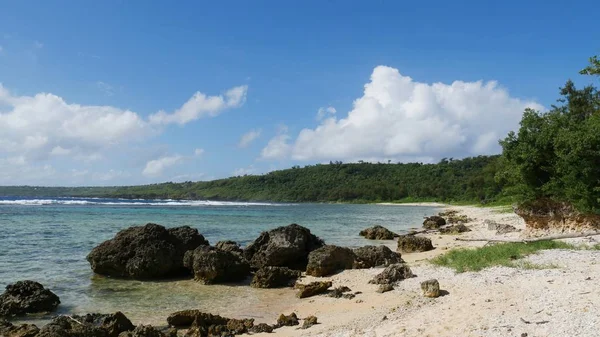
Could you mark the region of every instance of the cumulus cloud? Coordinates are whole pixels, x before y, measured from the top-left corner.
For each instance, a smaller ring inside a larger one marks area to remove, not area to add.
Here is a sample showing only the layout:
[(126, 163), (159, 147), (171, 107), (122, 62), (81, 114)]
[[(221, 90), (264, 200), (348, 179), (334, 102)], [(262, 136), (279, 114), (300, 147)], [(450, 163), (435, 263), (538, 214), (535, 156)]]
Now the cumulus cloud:
[(157, 177), (163, 174), (165, 170), (182, 162), (184, 157), (180, 155), (174, 155), (172, 156), (164, 156), (157, 159), (151, 160), (147, 162), (142, 174), (147, 177)]
[(178, 109), (172, 113), (168, 113), (164, 111), (160, 111), (150, 116), (150, 122), (153, 124), (176, 124), (183, 125), (189, 122), (205, 117), (213, 117), (218, 115), (226, 109), (233, 108), (241, 106), (245, 102), (248, 85), (243, 85), (227, 90), (224, 95), (212, 96), (208, 96), (200, 92), (196, 92), (191, 98)]
[(401, 75), (397, 69), (379, 65), (373, 71), (369, 82), (365, 86), (363, 96), (354, 101), (353, 108), (344, 118), (338, 119), (334, 116), (322, 120), (315, 129), (304, 128), (293, 142), (287, 132), (276, 135), (262, 151), (262, 159), (291, 158), (297, 160), (354, 160), (372, 158), (412, 161), (421, 158), (434, 158), (494, 153), (499, 151), (498, 139), (505, 136), (507, 132), (516, 128), (525, 108), (544, 109), (536, 102), (511, 97), (508, 92), (494, 81), (486, 82), (481, 81), (471, 82), (455, 81), (451, 84), (437, 83), (430, 84), (417, 82), (410, 77)]
[(337, 111), (335, 108), (330, 106), (331, 107), (324, 108), (326, 107), (320, 107), (317, 112), (317, 116), (316, 117), (317, 121), (321, 121), (322, 120), (328, 116), (335, 115), (335, 114)]
[(260, 137), (262, 130), (260, 129), (254, 129), (242, 135), (238, 144), (239, 149), (240, 148), (244, 148), (248, 147), (251, 143), (259, 137)]

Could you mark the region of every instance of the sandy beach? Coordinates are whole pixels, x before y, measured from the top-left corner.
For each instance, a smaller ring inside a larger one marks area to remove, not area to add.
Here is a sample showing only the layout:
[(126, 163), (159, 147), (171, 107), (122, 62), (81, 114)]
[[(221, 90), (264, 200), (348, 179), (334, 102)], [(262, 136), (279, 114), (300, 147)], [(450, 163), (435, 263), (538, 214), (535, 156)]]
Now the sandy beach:
[[(285, 313), (295, 312), (299, 317), (318, 316), (319, 324), (307, 330), (300, 330), (295, 327), (284, 327), (276, 331), (276, 336), (597, 336), (597, 331), (595, 327), (600, 321), (597, 315), (600, 309), (600, 291), (592, 287), (600, 271), (600, 266), (596, 262), (600, 256), (599, 251), (586, 251), (552, 250), (529, 256), (527, 260), (540, 265), (553, 265), (552, 269), (522, 269), (502, 267), (494, 267), (478, 272), (456, 273), (448, 268), (433, 266), (428, 260), (453, 248), (483, 246), (485, 242), (455, 241), (456, 235), (427, 234), (436, 248), (432, 251), (420, 253), (403, 254), (403, 258), (410, 266), (416, 277), (401, 281), (393, 291), (381, 294), (376, 292), (377, 286), (367, 282), (382, 269), (348, 270), (326, 278), (304, 277), (300, 282), (305, 283), (316, 280), (331, 280), (334, 286), (348, 286), (354, 291), (363, 292), (352, 299), (338, 299), (322, 296), (311, 297), (289, 305)], [(456, 210), (472, 219), (467, 225), (472, 231), (459, 235), (466, 238), (518, 239), (523, 232), (496, 235), (494, 231), (488, 230), (483, 221), (487, 219), (525, 229), (525, 223), (514, 213), (503, 213), (498, 209), (467, 206), (452, 206), (446, 208)], [(422, 297), (419, 282), (436, 277), (446, 295), (434, 299)], [(377, 241), (373, 243), (385, 243), (395, 250), (395, 241)], [(587, 239), (569, 239), (576, 243), (595, 243)]]

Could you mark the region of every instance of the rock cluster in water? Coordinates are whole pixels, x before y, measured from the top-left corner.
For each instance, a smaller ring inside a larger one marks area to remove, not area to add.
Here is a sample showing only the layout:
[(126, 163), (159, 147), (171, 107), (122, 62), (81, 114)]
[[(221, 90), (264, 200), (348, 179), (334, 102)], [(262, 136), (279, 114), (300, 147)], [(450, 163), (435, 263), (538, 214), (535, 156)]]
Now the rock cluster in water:
[(5, 292), (0, 297), (0, 317), (5, 316), (5, 317), (18, 316), (33, 313), (41, 313), (54, 311), (60, 303), (59, 297), (51, 291), (43, 287), (43, 285), (34, 281), (26, 280), (14, 283), (7, 286)]

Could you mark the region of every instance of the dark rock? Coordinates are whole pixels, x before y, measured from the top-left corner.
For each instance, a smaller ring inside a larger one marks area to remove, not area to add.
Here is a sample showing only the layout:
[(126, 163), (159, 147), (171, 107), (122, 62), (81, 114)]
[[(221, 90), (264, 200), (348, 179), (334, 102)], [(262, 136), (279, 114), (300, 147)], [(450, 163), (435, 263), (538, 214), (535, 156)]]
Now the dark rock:
[(430, 280), (423, 281), (420, 285), (422, 290), (425, 297), (430, 297), (434, 298), (440, 296), (440, 291), (439, 284), (438, 280), (434, 279), (430, 279)]
[(234, 241), (228, 240), (224, 241), (220, 241), (215, 244), (215, 247), (222, 250), (242, 255), (243, 254), (243, 250), (240, 246), (239, 244)]
[(265, 323), (260, 323), (256, 325), (249, 329), (249, 332), (256, 333), (272, 333), (273, 331), (273, 327)]
[(299, 321), (297, 315), (293, 313), (287, 316), (283, 314), (281, 314), (277, 320), (277, 327), (299, 325)]
[(269, 288), (286, 287), (293, 286), (298, 278), (301, 276), (301, 272), (296, 270), (292, 270), (286, 267), (282, 267), (266, 266), (268, 267), (263, 267), (257, 270), (251, 282), (251, 286), (257, 288)]
[(226, 325), (228, 331), (233, 334), (242, 334), (248, 332), (254, 325), (254, 319), (229, 319)]
[(427, 251), (435, 249), (434, 248), (430, 239), (424, 237), (420, 237), (413, 235), (403, 235), (398, 238), (398, 251), (403, 253), (422, 252)]
[(379, 274), (374, 277), (369, 283), (374, 284), (392, 284), (399, 281), (409, 278), (413, 277), (412, 271), (410, 269), (407, 264), (401, 263), (387, 266), (380, 274)]
[(299, 270), (305, 270), (308, 260), (308, 256), (310, 252), (323, 246), (324, 242), (320, 239), (311, 233), (309, 229), (295, 224), (276, 228), (267, 232), (263, 232), (257, 239), (244, 250), (244, 255), (254, 268), (259, 268), (267, 266), (283, 266)]
[(145, 326), (146, 325), (139, 325), (132, 331), (122, 332), (118, 337), (177, 337), (177, 333), (175, 329), (167, 330), (167, 334), (159, 329), (149, 325)]
[(391, 264), (399, 263), (404, 262), (401, 258), (401, 254), (393, 251), (386, 246), (381, 245), (379, 246), (366, 246), (357, 248), (353, 250), (356, 257), (355, 262), (354, 260), (353, 268), (357, 269), (370, 268), (380, 266), (387, 266)]
[(304, 298), (313, 296), (321, 294), (327, 292), (328, 288), (332, 286), (332, 281), (327, 281), (323, 282), (312, 282), (308, 284), (299, 284), (297, 283), (295, 287), (300, 291), (295, 295), (299, 298)]
[(387, 283), (385, 284), (381, 284), (376, 291), (378, 293), (383, 293), (388, 292), (394, 290), (394, 288), (392, 284)]
[(352, 291), (349, 287), (345, 286), (339, 286), (341, 287), (337, 287), (327, 293), (329, 297), (351, 299), (355, 297), (355, 294), (349, 294), (347, 293)]
[(104, 242), (93, 249), (87, 257), (92, 269), (96, 273), (109, 276), (139, 279), (147, 279), (171, 277), (183, 275), (187, 273), (183, 265), (183, 258), (186, 251), (194, 249), (199, 246), (209, 244), (197, 230), (187, 226), (167, 229), (161, 225), (153, 224), (131, 227), (117, 233), (113, 239)]
[(14, 283), (7, 286), (5, 292), (0, 297), (0, 316), (11, 316), (24, 315), (30, 313), (52, 312), (60, 303), (59, 297), (49, 290), (44, 288), (40, 283), (33, 281), (26, 280)]
[(192, 271), (195, 279), (196, 280), (205, 284), (209, 284), (233, 282), (241, 281), (250, 275), (250, 267), (247, 261), (243, 259), (240, 255), (213, 247), (207, 246), (201, 246), (193, 250), (187, 251), (183, 259), (184, 266)]
[(440, 228), (440, 233), (443, 234), (449, 234), (456, 235), (462, 233), (472, 231), (468, 227), (463, 224), (458, 224), (444, 228)]
[(318, 277), (327, 276), (343, 270), (352, 268), (356, 257), (353, 251), (348, 248), (331, 245), (327, 245), (310, 252), (308, 258), (308, 262), (305, 274)]
[(379, 225), (377, 225), (360, 231), (359, 235), (365, 237), (366, 239), (377, 240), (392, 240), (399, 235), (392, 232), (386, 228)]
[(226, 325), (229, 319), (222, 317), (218, 315), (213, 315), (209, 313), (205, 313), (198, 310), (183, 310), (170, 314), (167, 319), (168, 324), (175, 327), (180, 328), (184, 328), (189, 327), (193, 325), (199, 326), (203, 326), (207, 327), (211, 325)]
[(58, 316), (41, 329), (37, 337), (117, 337), (123, 332), (129, 331), (135, 328), (129, 319), (119, 311), (114, 314), (88, 314), (81, 316)]
[(439, 216), (429, 216), (431, 217), (426, 217), (423, 223), (423, 227), (426, 229), (437, 229), (445, 225), (446, 221), (443, 217)]
[(39, 333), (39, 329), (36, 325), (28, 324), (24, 324), (16, 326), (5, 320), (0, 319), (0, 336), (5, 337), (34, 337)]
[(467, 223), (472, 221), (472, 219), (468, 218), (467, 215), (457, 215), (456, 213), (452, 215), (449, 215), (447, 218), (447, 223), (452, 224), (463, 223)]
[(302, 327), (299, 328), (302, 329), (306, 329), (311, 327), (314, 325), (318, 324), (317, 321), (317, 317), (312, 315), (307, 317), (304, 320)]

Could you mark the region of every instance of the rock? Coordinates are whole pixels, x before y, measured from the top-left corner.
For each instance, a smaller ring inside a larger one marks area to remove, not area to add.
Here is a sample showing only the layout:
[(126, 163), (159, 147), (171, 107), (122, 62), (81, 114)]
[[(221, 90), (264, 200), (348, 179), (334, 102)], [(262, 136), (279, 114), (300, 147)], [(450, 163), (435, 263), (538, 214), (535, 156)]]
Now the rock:
[(327, 292), (328, 288), (332, 287), (332, 282), (330, 281), (321, 282), (317, 281), (318, 282), (312, 282), (306, 285), (297, 283), (295, 287), (300, 291), (295, 295), (299, 298), (304, 298), (313, 296), (321, 294)]
[(377, 225), (360, 231), (359, 235), (365, 237), (366, 239), (377, 240), (392, 240), (396, 237), (399, 236), (386, 228), (382, 226)]
[(204, 284), (210, 284), (242, 281), (250, 275), (250, 267), (247, 261), (239, 255), (229, 251), (225, 251), (214, 247), (206, 246), (199, 246), (197, 249), (186, 252), (183, 260), (184, 266), (193, 272), (194, 279)]
[(183, 310), (170, 314), (167, 319), (167, 323), (171, 326), (179, 328), (185, 328), (189, 327), (193, 325), (199, 326), (222, 325), (226, 325), (229, 319), (220, 316), (202, 312), (199, 310)]
[(352, 269), (356, 257), (353, 251), (348, 248), (331, 245), (327, 245), (310, 252), (308, 258), (308, 262), (305, 274), (319, 277), (331, 275), (337, 272), (347, 269)]
[(81, 316), (58, 316), (41, 329), (37, 337), (118, 337), (123, 332), (129, 331), (135, 328), (129, 319), (119, 311), (113, 314), (88, 314)]
[(394, 288), (392, 284), (387, 283), (385, 284), (381, 284), (376, 291), (378, 293), (383, 293), (388, 292), (394, 290)]
[(30, 313), (40, 313), (53, 311), (60, 303), (59, 297), (49, 290), (44, 288), (43, 285), (34, 281), (27, 280), (14, 283), (7, 286), (5, 292), (0, 297), (0, 316), (13, 316), (24, 315)]
[(243, 334), (249, 331), (254, 325), (254, 319), (229, 319), (227, 322), (226, 326), (229, 333), (236, 334), (236, 335)]
[(277, 327), (299, 325), (299, 321), (297, 315), (293, 313), (287, 316), (283, 314), (281, 314), (277, 320)]
[(301, 272), (296, 270), (292, 270), (286, 267), (280, 267), (268, 266), (260, 268), (256, 271), (252, 280), (251, 286), (257, 288), (269, 288), (286, 287), (293, 286), (298, 278), (301, 276)]
[(440, 233), (443, 234), (449, 234), (456, 235), (464, 232), (468, 232), (472, 230), (463, 224), (457, 224), (455, 225), (443, 228), (440, 228)]
[(139, 325), (132, 331), (122, 332), (118, 337), (177, 337), (177, 331), (173, 329), (167, 330), (166, 333), (152, 326), (148, 325), (147, 326), (143, 325)]
[(507, 233), (519, 231), (518, 229), (517, 229), (513, 226), (505, 224), (500, 224), (492, 220), (484, 220), (483, 224), (487, 226), (488, 230), (492, 230), (496, 231), (496, 234), (499, 235), (505, 234)]
[(381, 245), (379, 246), (366, 246), (357, 248), (353, 250), (356, 257), (355, 262), (354, 260), (353, 268), (357, 269), (370, 268), (380, 266), (387, 266), (391, 264), (399, 263), (404, 262), (401, 257), (401, 254), (393, 251), (386, 246)]
[(183, 265), (183, 258), (186, 251), (194, 249), (199, 246), (205, 246), (209, 244), (197, 230), (186, 226), (167, 229), (160, 225), (150, 223), (144, 226), (136, 226), (125, 229), (117, 233), (113, 239), (103, 242), (92, 250), (87, 257), (92, 269), (95, 273), (109, 276), (139, 279), (150, 279), (181, 276), (187, 273)]
[(234, 241), (228, 240), (224, 241), (220, 241), (215, 244), (215, 247), (222, 250), (242, 255), (243, 254), (243, 250), (240, 246), (239, 244)]
[(390, 284), (409, 278), (413, 277), (412, 271), (407, 264), (403, 263), (399, 263), (387, 267), (379, 274), (374, 277), (369, 283), (374, 284)]
[(302, 327), (299, 329), (307, 329), (313, 326), (314, 325), (318, 324), (317, 321), (317, 317), (312, 315), (305, 318)]
[(347, 294), (347, 293), (352, 291), (349, 287), (345, 286), (339, 286), (341, 287), (337, 287), (332, 290), (328, 292), (328, 296), (330, 297), (339, 298), (353, 299), (355, 296), (354, 294)]
[(258, 324), (253, 326), (249, 331), (253, 333), (272, 333), (273, 331), (273, 327), (265, 323), (260, 323)]
[(483, 224), (488, 227), (486, 228), (489, 230), (497, 230), (497, 229), (500, 224), (492, 220), (487, 219), (483, 221)]
[(403, 235), (398, 238), (398, 251), (403, 253), (422, 252), (427, 251), (435, 249), (434, 248), (430, 239), (424, 237), (420, 237), (413, 235)]
[(39, 333), (39, 329), (36, 325), (30, 324), (24, 324), (16, 326), (5, 320), (0, 320), (0, 336), (5, 337), (34, 337)]
[(324, 242), (320, 239), (311, 233), (309, 229), (295, 224), (276, 228), (267, 232), (263, 232), (257, 239), (244, 250), (244, 256), (251, 264), (256, 269), (267, 266), (282, 266), (299, 270), (305, 270), (308, 260), (308, 256), (310, 252), (323, 246)]
[(443, 217), (439, 216), (429, 216), (431, 217), (426, 217), (423, 223), (423, 227), (426, 229), (437, 229), (445, 225), (446, 225), (446, 221)]
[(421, 288), (425, 297), (430, 297), (434, 298), (440, 296), (440, 291), (439, 284), (438, 280), (434, 279), (432, 279), (421, 282)]

